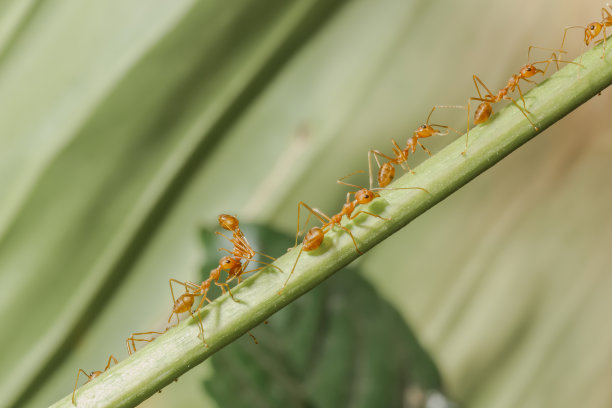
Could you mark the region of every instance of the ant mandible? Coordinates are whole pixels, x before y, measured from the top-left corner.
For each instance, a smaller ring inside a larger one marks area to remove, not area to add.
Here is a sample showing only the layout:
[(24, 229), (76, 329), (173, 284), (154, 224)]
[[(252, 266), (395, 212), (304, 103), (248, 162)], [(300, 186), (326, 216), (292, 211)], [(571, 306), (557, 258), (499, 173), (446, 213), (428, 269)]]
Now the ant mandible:
[[(340, 212), (330, 217), (326, 215), (321, 211), (308, 205), (301, 200), (298, 204), (298, 211), (296, 240), (293, 248), (297, 247), (297, 242), (300, 230), (300, 211), (302, 206), (310, 212), (304, 224), (306, 226), (312, 214), (321, 221), (322, 227), (314, 227), (310, 229), (303, 239), (302, 245), (289, 275), (279, 293), (281, 294), (293, 274), (297, 264), (303, 251), (312, 251), (320, 247), (324, 239), (326, 233), (336, 226), (348, 233), (352, 240), (357, 252), (361, 255), (364, 253), (358, 248), (355, 238), (350, 230), (341, 224), (344, 215), (349, 221), (354, 219), (361, 214), (366, 214), (384, 220), (390, 220), (390, 218), (383, 217), (364, 210), (360, 210), (353, 214), (355, 209), (358, 204), (364, 205), (381, 196), (375, 191), (380, 190), (417, 189), (428, 192), (425, 188), (417, 187), (393, 188), (371, 188), (369, 189), (342, 181), (344, 179), (362, 171), (357, 171), (337, 180), (338, 183), (349, 186), (359, 188), (359, 190), (354, 192), (348, 192), (346, 196), (346, 201)], [(350, 200), (351, 193), (354, 196), (355, 200)]]
[[(594, 40), (601, 33), (603, 33), (603, 38), (594, 42), (595, 45), (603, 41), (603, 52), (601, 58), (605, 59), (606, 37), (607, 39), (606, 27), (612, 26), (612, 14), (605, 8), (601, 8), (601, 12), (602, 20), (599, 22), (592, 22), (585, 26), (569, 26), (565, 28), (561, 48), (562, 51), (566, 37), (567, 31), (570, 29), (577, 28), (584, 29), (584, 42), (586, 46), (589, 46), (590, 42)], [(612, 9), (612, 5), (607, 2), (606, 6)]]
[(80, 369), (78, 370), (74, 388), (72, 396), (72, 404), (76, 406), (75, 395), (78, 383), (79, 376), (81, 372), (89, 379), (85, 382), (88, 383), (99, 376), (110, 368), (111, 362), (112, 360), (115, 364), (119, 364), (117, 360), (113, 355), (110, 355), (107, 365), (103, 371), (94, 371), (89, 374), (87, 374), (84, 370)]
[[(437, 108), (458, 108), (465, 109), (465, 106), (451, 105), (437, 105), (432, 108), (427, 118), (426, 123), (422, 125), (413, 132), (413, 136), (407, 140), (405, 149), (401, 149), (395, 139), (392, 139), (393, 149), (393, 157), (388, 156), (377, 150), (372, 150), (368, 151), (368, 161), (370, 181), (370, 187), (373, 181), (371, 159), (373, 155), (379, 168), (377, 176), (377, 180), (380, 187), (386, 187), (393, 179), (395, 175), (395, 170), (394, 165), (399, 164), (407, 171), (414, 173), (407, 164), (408, 156), (410, 152), (414, 153), (418, 145), (427, 153), (431, 156), (432, 154), (418, 139), (425, 138), (437, 135), (446, 136), (451, 130), (458, 134), (460, 134), (457, 130), (445, 125), (433, 124), (429, 124), (430, 117)], [(378, 158), (379, 157), (389, 160), (381, 165)], [(441, 128), (445, 130), (435, 129)]]

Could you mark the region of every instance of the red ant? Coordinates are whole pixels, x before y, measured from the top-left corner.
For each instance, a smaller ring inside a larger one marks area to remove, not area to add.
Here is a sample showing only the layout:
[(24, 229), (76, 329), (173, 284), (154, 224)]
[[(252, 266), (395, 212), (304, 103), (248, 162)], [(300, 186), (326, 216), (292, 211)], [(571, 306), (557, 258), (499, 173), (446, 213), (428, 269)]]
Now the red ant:
[[(211, 281), (214, 279), (210, 277), (207, 280), (203, 281), (201, 285), (198, 285), (191, 282), (182, 282), (175, 279), (170, 279), (169, 284), (173, 300), (173, 309), (168, 319), (169, 324), (173, 315), (176, 315), (177, 321), (177, 326), (180, 321), (179, 316), (180, 313), (189, 312), (193, 319), (196, 319), (191, 309), (197, 296), (203, 296), (197, 310), (199, 310), (203, 304), (204, 300), (208, 300), (210, 302), (206, 295), (210, 287)], [(185, 287), (186, 292), (176, 299), (173, 292), (172, 282), (175, 282)], [(198, 312), (198, 323), (202, 340), (207, 347), (209, 347), (204, 338), (203, 326), (200, 314)], [(213, 272), (217, 270), (217, 267)]]
[(219, 224), (225, 229), (233, 233), (232, 238), (230, 238), (220, 232), (214, 232), (217, 234), (222, 236), (230, 241), (234, 246), (232, 251), (225, 248), (221, 248), (219, 249), (227, 252), (233, 256), (235, 260), (245, 259), (240, 270), (232, 272), (226, 281), (226, 283), (231, 281), (237, 276), (239, 284), (242, 280), (241, 276), (246, 273), (246, 268), (251, 261), (265, 265), (247, 272), (248, 273), (257, 271), (269, 266), (276, 268), (281, 272), (283, 272), (280, 268), (270, 263), (253, 259), (256, 254), (266, 257), (273, 261), (277, 259), (270, 256), (254, 250), (239, 227), (239, 222), (237, 218), (233, 216), (225, 214), (221, 214), (218, 218)]
[[(173, 299), (174, 300), (172, 281), (181, 285), (188, 291), (174, 301), (173, 311), (168, 320), (169, 323), (174, 313), (177, 317), (177, 325), (179, 320), (179, 313), (189, 311), (192, 316), (191, 308), (194, 302), (194, 298), (198, 296), (203, 296), (196, 310), (201, 309), (205, 301), (211, 303), (211, 301), (207, 296), (210, 285), (213, 282), (222, 289), (224, 294), (226, 289), (230, 296), (234, 301), (238, 302), (233, 296), (228, 284), (218, 282), (221, 270), (228, 270), (228, 276), (231, 278), (235, 277), (242, 269), (242, 265), (239, 258), (233, 258), (226, 256), (219, 261), (219, 266), (211, 271), (208, 278), (199, 285), (192, 282), (182, 282), (175, 279), (170, 279), (169, 283)], [(203, 327), (200, 315), (198, 314), (200, 329), (204, 343), (208, 346), (204, 340), (203, 333)], [(249, 331), (247, 333), (257, 345), (258, 342), (254, 335)], [(153, 341), (152, 340), (136, 340), (139, 341)]]
[[(407, 164), (408, 156), (410, 152), (414, 153), (418, 145), (431, 156), (433, 154), (417, 139), (425, 138), (437, 135), (446, 136), (451, 130), (460, 135), (458, 131), (448, 126), (436, 124), (429, 124), (430, 118), (436, 108), (460, 108), (465, 109), (465, 106), (449, 105), (438, 105), (433, 107), (427, 118), (426, 123), (415, 130), (412, 137), (407, 140), (405, 149), (401, 149), (395, 140), (392, 139), (394, 157), (388, 156), (377, 150), (370, 150), (368, 153), (368, 160), (370, 180), (370, 187), (373, 181), (371, 159), (373, 155), (379, 168), (377, 176), (378, 183), (380, 187), (386, 187), (393, 179), (395, 175), (395, 169), (393, 165), (397, 164), (401, 165), (404, 169), (414, 174), (414, 173)], [(378, 156), (385, 158), (389, 161), (380, 165)], [(445, 129), (443, 130), (435, 129), (436, 127)]]
[(75, 399), (75, 395), (78, 383), (79, 376), (81, 372), (89, 379), (85, 382), (88, 383), (102, 374), (108, 370), (112, 360), (115, 364), (119, 364), (117, 360), (113, 355), (110, 355), (107, 365), (103, 371), (94, 371), (89, 374), (87, 374), (84, 370), (80, 369), (78, 370), (74, 388), (72, 396), (72, 405), (76, 405)]
[[(603, 53), (601, 59), (605, 58), (606, 38), (607, 38), (606, 27), (612, 26), (612, 14), (605, 8), (601, 8), (601, 12), (602, 20), (599, 22), (592, 22), (585, 26), (569, 26), (565, 28), (561, 47), (561, 51), (563, 48), (567, 32), (570, 29), (577, 28), (584, 29), (584, 42), (587, 47), (600, 33), (603, 33), (603, 38), (594, 42), (595, 45), (603, 41)], [(606, 6), (612, 9), (612, 5), (608, 2)]]
[[(222, 289), (223, 294), (227, 289), (227, 292), (234, 301), (238, 302), (233, 296), (228, 284), (219, 282), (221, 270), (227, 270), (230, 278), (235, 277), (242, 269), (241, 259), (225, 256), (219, 260), (219, 266), (211, 271), (208, 278), (199, 285), (190, 281), (184, 282), (174, 279), (170, 279), (169, 283), (174, 304), (172, 313), (169, 317), (168, 322), (170, 323), (172, 316), (176, 314), (177, 320), (177, 324), (180, 322), (179, 317), (179, 313), (189, 312), (193, 318), (195, 318), (191, 308), (193, 306), (195, 297), (202, 296), (199, 304), (195, 310), (201, 309), (205, 301), (212, 302), (207, 296), (210, 286), (213, 282)], [(178, 283), (186, 289), (186, 292), (176, 299), (173, 290), (172, 282)], [(203, 342), (208, 346), (204, 339), (203, 326), (200, 314), (198, 312), (198, 322)], [(257, 341), (253, 335), (249, 332), (249, 334), (257, 344)]]
[[(172, 316), (176, 314), (177, 320), (177, 325), (180, 321), (179, 316), (180, 313), (189, 312), (194, 319), (195, 317), (191, 309), (194, 303), (194, 297), (203, 296), (196, 310), (199, 310), (203, 305), (205, 300), (210, 302), (207, 296), (208, 291), (212, 282), (213, 282), (222, 289), (223, 293), (227, 290), (231, 298), (236, 301), (227, 283), (222, 283), (218, 282), (220, 277), (221, 270), (227, 270), (230, 276), (235, 275), (243, 267), (239, 259), (226, 256), (219, 260), (219, 266), (211, 271), (208, 278), (199, 285), (192, 282), (184, 282), (174, 279), (169, 279), (169, 284), (173, 300), (173, 310), (168, 319), (168, 323), (170, 323)], [(186, 289), (186, 292), (176, 299), (173, 290), (172, 281), (181, 285)], [(198, 321), (202, 339), (205, 344), (202, 321), (198, 312)]]
[[(527, 119), (536, 131), (540, 130), (532, 121), (527, 114), (528, 112), (522, 91), (519, 84), (521, 80), (535, 84), (537, 82), (527, 79), (539, 73), (545, 74), (551, 62), (555, 61), (558, 67), (558, 62), (574, 63), (570, 61), (559, 60), (554, 52), (549, 59), (526, 64), (519, 69), (519, 74), (514, 74), (508, 80), (506, 86), (499, 90), (495, 96), (477, 75), (473, 75), (473, 81), (479, 96), (478, 98), (474, 97), (468, 98), (466, 145), (465, 150), (461, 153), (465, 156), (468, 146), (468, 139), (470, 127), (470, 102), (474, 100), (481, 102), (475, 110), (473, 123), (477, 125), (486, 121), (490, 118), (493, 110), (491, 104), (497, 103), (503, 100), (510, 100), (521, 112)], [(517, 88), (523, 105), (523, 109), (519, 106), (515, 99), (508, 95), (509, 92), (513, 92)], [(544, 70), (538, 69), (534, 64), (546, 63)], [(478, 83), (488, 92), (483, 98)], [(528, 52), (528, 58), (531, 48), (542, 48), (540, 47), (530, 46)]]
[[(303, 251), (312, 251), (320, 247), (324, 239), (326, 233), (336, 226), (348, 233), (352, 240), (356, 250), (360, 255), (364, 253), (358, 247), (355, 238), (349, 229), (340, 224), (344, 215), (349, 221), (354, 219), (361, 214), (366, 214), (384, 220), (390, 220), (390, 218), (385, 218), (367, 211), (361, 210), (353, 214), (355, 209), (358, 204), (368, 204), (380, 195), (374, 191), (379, 190), (417, 189), (429, 192), (425, 189), (420, 187), (392, 188), (372, 188), (368, 189), (352, 184), (347, 183), (342, 180), (354, 174), (362, 172), (361, 170), (337, 180), (338, 183), (349, 186), (359, 188), (358, 191), (347, 193), (345, 204), (340, 212), (330, 217), (326, 215), (316, 208), (312, 208), (302, 201), (298, 202), (298, 209), (297, 228), (295, 244), (293, 248), (297, 247), (297, 242), (300, 230), (300, 210), (302, 206), (308, 210), (309, 214), (304, 224), (306, 226), (312, 214), (321, 221), (322, 227), (313, 227), (307, 232), (303, 240), (302, 245), (289, 275), (283, 286), (279, 292), (281, 294), (293, 274), (300, 257)], [(353, 201), (349, 200), (352, 193), (355, 199)]]

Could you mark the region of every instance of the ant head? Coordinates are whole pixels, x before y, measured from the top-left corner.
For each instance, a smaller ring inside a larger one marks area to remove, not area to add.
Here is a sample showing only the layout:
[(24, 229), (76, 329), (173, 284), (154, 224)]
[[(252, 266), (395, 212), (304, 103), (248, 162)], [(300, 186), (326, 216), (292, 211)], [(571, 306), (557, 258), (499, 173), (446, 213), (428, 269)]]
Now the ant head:
[(219, 260), (219, 264), (221, 268), (226, 270), (229, 269), (235, 268), (235, 267), (240, 265), (240, 259), (238, 258), (233, 258), (229, 256), (225, 256)]
[(355, 200), (360, 204), (366, 204), (372, 201), (374, 198), (379, 197), (379, 194), (370, 190), (368, 190), (364, 188), (360, 190), (355, 193)]
[(419, 126), (415, 132), (414, 131), (415, 135), (412, 137), (427, 137), (432, 135), (436, 132), (435, 131), (430, 125), (426, 124)]
[(222, 214), (218, 216), (218, 221), (222, 228), (226, 229), (227, 230), (232, 231), (236, 230), (239, 226), (239, 222), (237, 218), (233, 216), (226, 214)]
[(538, 72), (543, 73), (543, 71), (537, 68), (532, 64), (528, 64), (524, 66), (523, 66), (520, 71), (520, 76), (523, 78), (527, 78), (532, 76), (538, 73)]
[(587, 45), (588, 45), (591, 39), (592, 39), (600, 33), (603, 27), (601, 23), (595, 22), (593, 22), (588, 25), (585, 30), (585, 41)]

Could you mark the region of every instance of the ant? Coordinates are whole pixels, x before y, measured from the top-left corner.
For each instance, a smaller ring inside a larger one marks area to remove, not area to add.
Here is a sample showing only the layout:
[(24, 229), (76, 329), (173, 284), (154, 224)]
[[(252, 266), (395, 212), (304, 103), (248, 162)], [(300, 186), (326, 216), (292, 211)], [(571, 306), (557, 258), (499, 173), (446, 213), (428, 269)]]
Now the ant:
[(270, 263), (253, 259), (256, 254), (261, 255), (275, 262), (276, 258), (270, 256), (254, 250), (240, 229), (237, 217), (225, 214), (221, 214), (218, 218), (219, 223), (221, 227), (233, 233), (232, 239), (220, 232), (214, 232), (222, 236), (232, 243), (234, 247), (231, 251), (225, 248), (220, 248), (219, 250), (225, 251), (234, 256), (234, 259), (238, 260), (243, 259), (244, 261), (240, 270), (232, 272), (226, 281), (226, 283), (237, 277), (239, 283), (243, 282), (241, 276), (246, 273), (246, 268), (251, 261), (265, 265), (248, 272), (255, 272), (269, 266), (273, 267), (283, 272), (280, 268)]
[[(191, 309), (197, 296), (203, 296), (197, 310), (201, 308), (204, 301), (205, 300), (211, 301), (206, 296), (210, 286), (211, 282), (214, 278), (210, 277), (199, 285), (189, 282), (182, 282), (175, 279), (170, 279), (169, 284), (173, 300), (173, 309), (168, 319), (168, 323), (170, 323), (173, 315), (176, 315), (177, 321), (177, 326), (180, 321), (179, 316), (180, 313), (188, 312), (195, 320), (195, 317)], [(186, 292), (176, 299), (173, 292), (172, 282), (175, 282), (185, 287)], [(198, 312), (198, 323), (202, 340), (207, 347), (209, 347), (205, 340), (203, 326), (200, 314)], [(215, 271), (220, 268), (216, 268), (211, 273)]]
[[(213, 282), (222, 289), (223, 294), (227, 290), (232, 300), (237, 301), (232, 294), (228, 284), (219, 282), (221, 270), (227, 270), (230, 277), (236, 276), (242, 268), (242, 266), (240, 258), (234, 258), (226, 256), (219, 260), (219, 266), (211, 271), (208, 278), (199, 285), (190, 281), (184, 282), (174, 279), (169, 279), (169, 284), (173, 300), (173, 310), (168, 319), (168, 324), (176, 313), (177, 325), (180, 321), (179, 316), (180, 313), (189, 312), (194, 319), (195, 317), (191, 309), (197, 296), (202, 296), (199, 304), (196, 310), (201, 309), (205, 301), (212, 302), (207, 296), (210, 286)], [(182, 295), (176, 298), (173, 291), (172, 281), (181, 285), (187, 290)], [(203, 342), (208, 346), (204, 338), (203, 326), (200, 314), (198, 312), (198, 323)]]
[[(577, 28), (584, 29), (584, 42), (587, 47), (599, 34), (603, 32), (603, 38), (594, 42), (595, 45), (603, 41), (603, 53), (601, 57), (603, 59), (605, 58), (606, 38), (607, 38), (606, 27), (612, 26), (612, 14), (605, 8), (601, 8), (601, 12), (602, 20), (599, 22), (592, 22), (585, 26), (569, 26), (565, 28), (561, 48), (562, 51), (565, 42), (567, 31), (570, 29)], [(612, 9), (612, 5), (608, 2), (606, 6)]]
[[(433, 107), (427, 118), (426, 123), (415, 130), (412, 137), (407, 140), (405, 149), (401, 149), (396, 141), (392, 139), (394, 157), (388, 156), (377, 150), (370, 150), (368, 153), (368, 160), (370, 179), (370, 187), (373, 181), (371, 159), (373, 155), (379, 168), (377, 176), (377, 180), (380, 187), (386, 187), (393, 179), (395, 175), (395, 169), (393, 165), (398, 164), (402, 166), (405, 170), (414, 173), (407, 164), (408, 156), (410, 152), (414, 153), (418, 145), (427, 153), (431, 156), (433, 154), (417, 139), (425, 138), (437, 135), (446, 136), (451, 130), (460, 135), (458, 131), (448, 126), (436, 124), (429, 124), (430, 118), (436, 108), (460, 108), (465, 109), (465, 106), (450, 105), (438, 105)], [(381, 165), (378, 158), (379, 156), (389, 161)], [(435, 129), (437, 127), (445, 130)]]
[[(341, 224), (342, 219), (345, 215), (348, 220), (352, 220), (361, 214), (366, 214), (387, 221), (391, 219), (383, 217), (364, 210), (360, 210), (353, 214), (355, 209), (358, 204), (364, 205), (381, 196), (375, 191), (380, 190), (417, 189), (428, 192), (425, 188), (417, 187), (395, 188), (372, 188), (371, 184), (369, 189), (342, 181), (344, 179), (362, 171), (357, 171), (337, 180), (337, 183), (353, 187), (359, 188), (359, 190), (354, 192), (347, 192), (346, 201), (340, 212), (330, 217), (326, 215), (321, 211), (308, 205), (301, 200), (298, 204), (298, 213), (296, 238), (294, 246), (292, 249), (296, 247), (300, 229), (300, 212), (301, 206), (308, 210), (309, 214), (304, 224), (306, 226), (312, 214), (321, 221), (322, 227), (313, 227), (307, 232), (303, 240), (302, 245), (289, 275), (283, 286), (279, 292), (281, 294), (293, 274), (300, 257), (303, 251), (312, 251), (320, 247), (324, 239), (326, 233), (336, 226), (348, 233), (352, 240), (357, 252), (361, 255), (364, 253), (358, 248), (355, 238), (349, 229)], [(351, 201), (350, 199), (351, 193), (355, 199)]]
[[(238, 302), (232, 294), (228, 284), (219, 282), (221, 270), (227, 270), (230, 279), (236, 276), (242, 270), (242, 266), (240, 258), (233, 258), (225, 255), (219, 262), (219, 266), (211, 271), (208, 278), (199, 285), (190, 281), (184, 282), (174, 279), (170, 279), (169, 283), (174, 303), (173, 310), (168, 320), (169, 323), (175, 313), (177, 317), (177, 325), (179, 321), (179, 314), (188, 311), (193, 316), (191, 309), (195, 297), (202, 296), (199, 304), (196, 310), (201, 309), (205, 301), (211, 303), (211, 301), (207, 296), (208, 291), (212, 282), (216, 285), (220, 287), (223, 293), (227, 290), (233, 301)], [(187, 291), (176, 300), (173, 291), (172, 282), (182, 285)], [(200, 329), (203, 341), (208, 346), (204, 340), (203, 327), (200, 315), (198, 314)], [(257, 345), (258, 342), (254, 335), (249, 331), (247, 333)], [(137, 340), (135, 341), (151, 341), (153, 340)], [(139, 333), (143, 335), (149, 333)]]
[[(473, 75), (474, 84), (478, 93), (479, 97), (472, 97), (468, 98), (466, 145), (465, 149), (461, 154), (465, 156), (468, 146), (468, 139), (470, 127), (470, 105), (471, 101), (479, 101), (481, 102), (475, 110), (473, 124), (477, 125), (486, 121), (490, 118), (493, 110), (491, 105), (502, 100), (509, 100), (517, 107), (530, 123), (534, 130), (539, 131), (539, 129), (532, 121), (527, 114), (529, 112), (526, 107), (526, 103), (520, 85), (521, 80), (527, 82), (537, 84), (535, 81), (528, 79), (539, 73), (545, 74), (552, 61), (555, 61), (558, 69), (558, 62), (574, 63), (558, 59), (554, 52), (551, 57), (547, 60), (538, 61), (527, 64), (520, 68), (519, 73), (511, 76), (508, 80), (506, 86), (500, 89), (496, 95), (490, 90), (478, 76)], [(515, 99), (508, 95), (509, 92), (513, 92), (517, 88), (523, 105), (523, 109), (519, 106)], [(543, 70), (537, 68), (534, 64), (547, 63)], [(483, 98), (478, 83), (488, 92)], [(542, 48), (540, 47), (530, 46), (528, 52), (528, 59), (531, 48)]]
[(72, 396), (72, 404), (76, 406), (75, 397), (79, 376), (81, 372), (88, 378), (86, 383), (88, 383), (99, 376), (110, 368), (111, 362), (112, 360), (116, 366), (118, 363), (117, 359), (112, 355), (110, 355), (107, 365), (103, 371), (93, 371), (88, 375), (84, 370), (80, 369), (78, 370), (74, 388)]

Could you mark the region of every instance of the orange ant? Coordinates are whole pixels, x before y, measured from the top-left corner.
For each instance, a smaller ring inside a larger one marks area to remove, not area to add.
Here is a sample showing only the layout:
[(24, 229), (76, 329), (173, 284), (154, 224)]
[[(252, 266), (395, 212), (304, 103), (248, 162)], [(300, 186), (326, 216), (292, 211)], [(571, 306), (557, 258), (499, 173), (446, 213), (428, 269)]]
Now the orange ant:
[[(502, 100), (510, 100), (521, 112), (527, 119), (536, 131), (540, 130), (532, 121), (527, 114), (529, 112), (526, 107), (526, 103), (520, 85), (521, 80), (531, 83), (537, 83), (529, 79), (538, 73), (545, 74), (552, 61), (556, 62), (558, 68), (558, 62), (574, 63), (570, 61), (559, 60), (554, 52), (549, 59), (526, 64), (520, 68), (519, 73), (511, 76), (508, 80), (506, 86), (499, 90), (496, 96), (477, 75), (473, 75), (474, 84), (478, 93), (479, 97), (472, 97), (468, 98), (466, 145), (465, 149), (462, 153), (464, 156), (468, 147), (468, 139), (470, 127), (470, 105), (471, 101), (479, 101), (481, 102), (475, 110), (473, 124), (477, 125), (486, 121), (490, 118), (493, 110), (491, 105)], [(513, 92), (517, 88), (523, 105), (523, 109), (519, 106), (515, 99), (508, 95), (509, 92)], [(534, 64), (547, 63), (543, 70), (537, 68)], [(478, 83), (488, 92), (483, 98)], [(528, 52), (528, 57), (531, 49), (540, 47), (530, 46)]]
[(241, 276), (246, 273), (246, 268), (251, 261), (265, 265), (247, 272), (249, 273), (257, 271), (269, 266), (273, 267), (283, 272), (280, 268), (270, 263), (253, 259), (257, 254), (265, 257), (273, 261), (277, 259), (270, 256), (254, 250), (239, 227), (239, 222), (237, 218), (233, 216), (225, 214), (221, 214), (218, 218), (219, 223), (224, 229), (233, 232), (232, 239), (220, 232), (214, 232), (222, 236), (232, 243), (234, 247), (231, 251), (225, 248), (220, 248), (219, 250), (225, 251), (232, 255), (237, 260), (243, 259), (244, 261), (240, 270), (231, 272), (225, 283), (232, 281), (237, 276), (239, 284), (242, 280)]
[[(414, 174), (414, 173), (407, 164), (408, 156), (410, 152), (414, 153), (418, 145), (427, 153), (431, 156), (433, 154), (417, 139), (425, 138), (437, 135), (446, 136), (451, 130), (460, 135), (458, 131), (448, 126), (436, 124), (429, 124), (429, 121), (436, 108), (460, 108), (465, 109), (465, 106), (449, 105), (438, 105), (433, 107), (427, 118), (426, 123), (415, 130), (412, 137), (407, 140), (405, 149), (401, 149), (395, 139), (392, 139), (394, 157), (388, 156), (377, 150), (370, 150), (368, 153), (368, 160), (370, 180), (370, 187), (373, 181), (371, 159), (373, 155), (379, 168), (377, 176), (378, 183), (380, 187), (386, 187), (393, 179), (395, 175), (395, 169), (393, 165), (397, 164), (401, 165), (404, 169)], [(379, 156), (388, 160), (386, 163), (380, 164), (378, 157)], [(443, 130), (435, 129), (436, 127), (445, 129)]]
[(72, 404), (76, 406), (75, 395), (78, 383), (79, 376), (81, 372), (88, 378), (86, 383), (88, 383), (99, 376), (110, 368), (111, 362), (112, 360), (115, 364), (119, 364), (117, 360), (113, 355), (110, 355), (107, 365), (103, 371), (93, 371), (88, 375), (84, 370), (80, 369), (78, 370), (74, 388), (72, 396)]
[[(177, 325), (179, 321), (179, 314), (188, 311), (193, 316), (191, 309), (195, 297), (202, 296), (199, 304), (196, 310), (201, 309), (205, 301), (211, 303), (211, 301), (207, 296), (208, 291), (212, 282), (216, 285), (220, 287), (223, 293), (227, 292), (234, 301), (238, 302), (233, 296), (228, 284), (218, 282), (220, 276), (221, 270), (227, 270), (230, 279), (236, 276), (242, 269), (242, 265), (240, 259), (226, 256), (219, 261), (219, 266), (211, 271), (208, 278), (201, 285), (191, 282), (182, 282), (175, 279), (170, 279), (169, 283), (174, 303), (173, 310), (168, 320), (169, 323), (175, 313), (177, 317)], [(188, 291), (175, 300), (172, 284), (172, 281), (181, 285)], [(198, 314), (200, 329), (204, 343), (208, 346), (204, 340), (203, 327), (200, 315)], [(247, 333), (257, 345), (258, 342), (254, 335), (249, 331)], [(138, 341), (153, 341), (152, 340), (135, 340)], [(144, 335), (149, 333), (140, 333)]]
[[(175, 279), (170, 279), (169, 283), (173, 300), (173, 309), (168, 319), (169, 324), (174, 314), (176, 315), (177, 321), (177, 326), (180, 321), (179, 316), (180, 313), (189, 312), (193, 319), (196, 319), (191, 309), (194, 303), (196, 297), (201, 296), (203, 297), (197, 310), (199, 310), (203, 304), (204, 300), (208, 300), (210, 302), (206, 295), (210, 287), (210, 283), (214, 279), (210, 277), (199, 285), (189, 282), (182, 282)], [(172, 282), (175, 282), (184, 286), (187, 291), (180, 296), (181, 297), (175, 298), (173, 291)], [(200, 314), (198, 312), (198, 323), (202, 340), (207, 347), (209, 347), (204, 338), (203, 326)], [(219, 268), (217, 268), (212, 271), (215, 271)]]
[[(326, 233), (336, 226), (348, 233), (352, 240), (357, 252), (361, 255), (364, 253), (358, 248), (355, 238), (349, 229), (340, 223), (344, 215), (348, 220), (352, 220), (361, 214), (366, 214), (386, 221), (391, 220), (361, 209), (353, 214), (353, 212), (358, 204), (364, 205), (381, 196), (375, 191), (382, 190), (417, 189), (429, 192), (425, 189), (420, 187), (392, 188), (372, 188), (368, 189), (352, 184), (347, 183), (342, 180), (354, 174), (363, 172), (359, 171), (337, 180), (338, 183), (349, 186), (359, 188), (358, 191), (347, 193), (345, 204), (340, 212), (330, 217), (326, 215), (320, 210), (311, 207), (302, 201), (298, 202), (298, 207), (297, 230), (295, 243), (293, 248), (297, 247), (297, 242), (300, 230), (300, 210), (302, 206), (308, 210), (309, 214), (304, 224), (306, 226), (312, 214), (321, 221), (322, 227), (313, 227), (308, 231), (303, 240), (302, 245), (289, 275), (283, 286), (279, 292), (281, 294), (293, 274), (300, 257), (303, 251), (312, 251), (320, 247), (324, 239)], [(355, 199), (353, 201), (349, 200), (352, 193)]]
[[(184, 282), (174, 279), (169, 279), (169, 284), (173, 300), (173, 310), (168, 319), (168, 323), (170, 323), (172, 316), (176, 314), (177, 320), (177, 325), (180, 321), (179, 316), (180, 313), (189, 312), (194, 319), (195, 317), (191, 309), (197, 296), (203, 296), (196, 310), (201, 309), (205, 301), (211, 302), (207, 295), (209, 289), (212, 282), (221, 288), (223, 293), (227, 290), (231, 298), (237, 302), (232, 293), (227, 283), (220, 283), (219, 281), (221, 270), (227, 270), (230, 277), (235, 275), (243, 268), (240, 259), (226, 256), (219, 260), (219, 266), (211, 271), (208, 278), (199, 285), (190, 281)], [(181, 285), (187, 290), (180, 297), (176, 298), (173, 291), (172, 281)], [(203, 326), (200, 314), (198, 312), (198, 323), (203, 342), (208, 346), (204, 338)]]
[[(570, 29), (577, 28), (584, 29), (584, 42), (587, 47), (601, 32), (603, 34), (603, 38), (594, 42), (595, 45), (603, 41), (603, 53), (601, 59), (605, 58), (606, 38), (607, 38), (606, 27), (612, 26), (612, 14), (605, 8), (601, 8), (601, 12), (602, 20), (599, 22), (592, 22), (585, 26), (569, 26), (565, 28), (561, 48), (563, 48), (567, 32)], [(612, 9), (612, 5), (608, 2), (606, 6)]]

